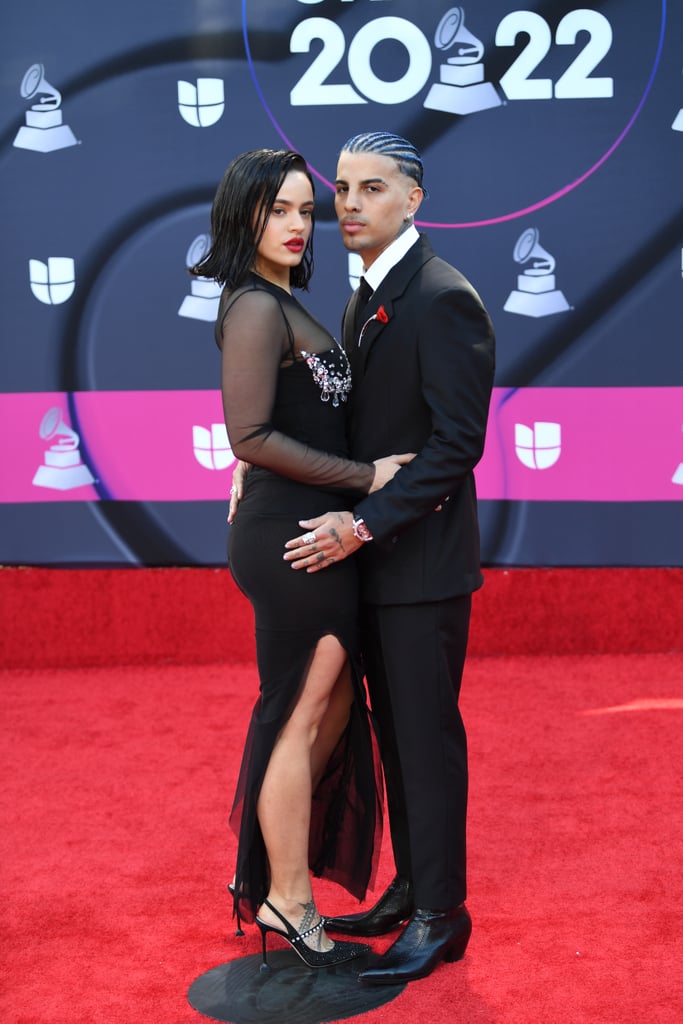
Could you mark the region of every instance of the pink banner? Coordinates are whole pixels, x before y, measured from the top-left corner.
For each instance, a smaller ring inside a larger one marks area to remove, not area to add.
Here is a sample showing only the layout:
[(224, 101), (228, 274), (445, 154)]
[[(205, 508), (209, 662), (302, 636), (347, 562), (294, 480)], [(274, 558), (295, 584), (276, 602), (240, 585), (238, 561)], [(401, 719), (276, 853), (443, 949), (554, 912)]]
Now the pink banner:
[[(227, 500), (234, 462), (224, 425), (219, 391), (100, 392), (0, 394), (0, 428), (5, 441), (0, 480), (0, 502), (124, 500), (139, 501)], [(500, 388), (494, 390), (485, 453), (476, 473), (480, 499), (552, 501), (679, 501), (683, 499), (683, 388)]]
[(136, 392), (101, 392), (6, 394), (0, 396), (0, 425), (5, 436), (14, 439), (10, 449), (6, 448), (0, 490), (0, 502), (121, 500), (160, 501), (225, 500), (229, 491), (234, 460), (225, 431), (220, 391), (158, 391)]
[(683, 499), (683, 388), (525, 388), (521, 389), (495, 389), (492, 401), (485, 453), (476, 473), (479, 497), (486, 499), (553, 501), (678, 501)]

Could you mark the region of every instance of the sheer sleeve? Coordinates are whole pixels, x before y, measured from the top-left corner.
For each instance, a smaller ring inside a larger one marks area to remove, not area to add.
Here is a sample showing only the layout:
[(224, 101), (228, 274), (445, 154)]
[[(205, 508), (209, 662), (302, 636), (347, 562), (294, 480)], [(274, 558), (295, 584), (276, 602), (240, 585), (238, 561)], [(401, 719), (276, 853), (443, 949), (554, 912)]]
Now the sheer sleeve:
[(293, 358), (292, 345), (285, 317), (277, 299), (264, 290), (252, 289), (237, 295), (229, 306), (220, 326), (222, 357), (222, 395), (226, 426), (233, 453), (240, 459), (265, 468), (291, 479), (327, 489), (352, 491), (368, 494), (374, 478), (374, 467), (370, 464), (356, 462), (312, 448), (274, 428), (271, 421), (281, 363)]

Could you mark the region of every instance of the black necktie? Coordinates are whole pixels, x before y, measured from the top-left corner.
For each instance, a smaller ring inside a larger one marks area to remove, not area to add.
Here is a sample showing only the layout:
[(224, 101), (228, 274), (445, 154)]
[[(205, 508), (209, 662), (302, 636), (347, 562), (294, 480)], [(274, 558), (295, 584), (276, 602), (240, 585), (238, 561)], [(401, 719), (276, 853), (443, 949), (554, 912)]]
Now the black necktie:
[(364, 314), (367, 304), (373, 293), (373, 290), (364, 277), (360, 277), (355, 313), (354, 332), (357, 338), (366, 319)]

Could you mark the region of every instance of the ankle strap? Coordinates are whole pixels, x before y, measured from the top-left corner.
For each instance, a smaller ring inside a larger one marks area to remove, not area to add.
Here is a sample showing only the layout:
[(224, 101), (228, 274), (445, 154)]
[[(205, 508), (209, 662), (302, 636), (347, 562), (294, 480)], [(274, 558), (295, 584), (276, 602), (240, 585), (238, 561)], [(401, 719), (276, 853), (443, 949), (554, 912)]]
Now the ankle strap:
[(297, 942), (321, 930), (325, 926), (326, 920), (321, 914), (317, 924), (303, 932), (296, 931), (291, 924), (277, 908), (266, 898), (264, 903), (280, 920), (285, 926), (288, 931), (295, 932), (296, 938), (292, 941)]

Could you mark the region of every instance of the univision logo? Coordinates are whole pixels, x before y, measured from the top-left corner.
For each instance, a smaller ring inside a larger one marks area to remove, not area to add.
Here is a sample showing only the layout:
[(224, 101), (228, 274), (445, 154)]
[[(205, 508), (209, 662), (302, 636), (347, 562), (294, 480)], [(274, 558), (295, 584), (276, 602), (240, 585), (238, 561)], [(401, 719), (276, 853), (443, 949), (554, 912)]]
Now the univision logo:
[(49, 257), (47, 263), (34, 259), (29, 259), (29, 277), (31, 290), (35, 298), (41, 302), (50, 305), (63, 303), (69, 299), (73, 293), (75, 285), (75, 267), (73, 258), (63, 257)]
[(213, 423), (210, 429), (195, 424), (192, 429), (193, 433), (193, 448), (195, 457), (201, 466), (209, 470), (222, 470), (227, 468), (236, 460), (232, 452), (224, 423)]
[(215, 124), (221, 117), (224, 111), (224, 83), (222, 79), (212, 78), (198, 78), (195, 84), (181, 80), (177, 81), (178, 91), (178, 108), (182, 117), (186, 122), (194, 127), (206, 127)]
[(557, 462), (561, 453), (561, 427), (559, 423), (547, 422), (535, 422), (532, 428), (520, 423), (515, 423), (515, 452), (521, 463), (532, 470), (546, 470)]

